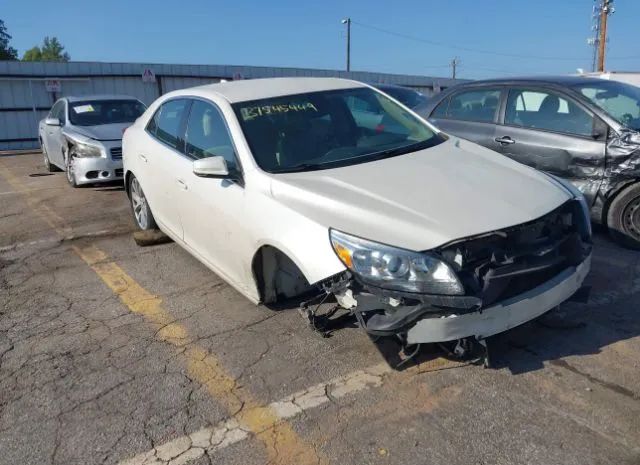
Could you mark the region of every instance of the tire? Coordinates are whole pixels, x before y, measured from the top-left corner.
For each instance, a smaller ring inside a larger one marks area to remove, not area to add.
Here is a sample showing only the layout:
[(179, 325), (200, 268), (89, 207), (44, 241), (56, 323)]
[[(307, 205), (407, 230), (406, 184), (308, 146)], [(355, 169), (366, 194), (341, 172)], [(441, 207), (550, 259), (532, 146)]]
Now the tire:
[(74, 157), (70, 154), (68, 150), (64, 154), (66, 178), (68, 182), (73, 188), (77, 188), (78, 185), (73, 167), (74, 165)]
[(41, 150), (43, 154), (43, 158), (44, 164), (46, 171), (50, 172), (54, 172), (59, 171), (59, 168), (52, 164), (49, 159), (48, 154), (44, 145), (45, 144), (41, 144)]
[(635, 183), (625, 188), (620, 192), (616, 196), (611, 203), (607, 212), (607, 224), (610, 235), (614, 241), (625, 247), (640, 251), (640, 183)]
[(129, 195), (130, 203), (136, 226), (141, 230), (153, 230), (158, 228), (154, 218), (143, 190), (139, 182), (136, 177), (132, 175), (129, 181)]

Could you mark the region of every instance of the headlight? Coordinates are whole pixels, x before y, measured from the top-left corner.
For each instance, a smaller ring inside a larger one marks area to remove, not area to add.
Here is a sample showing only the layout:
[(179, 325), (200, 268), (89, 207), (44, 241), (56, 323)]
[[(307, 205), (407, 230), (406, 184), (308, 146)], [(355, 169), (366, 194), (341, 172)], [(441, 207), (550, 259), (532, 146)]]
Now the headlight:
[(464, 294), (464, 289), (454, 272), (446, 263), (427, 253), (419, 253), (392, 247), (356, 237), (334, 230), (330, 230), (330, 237), (333, 248), (337, 255), (344, 265), (361, 278), (365, 282), (380, 287), (408, 292), (437, 294), (460, 295)]
[(101, 148), (98, 146), (83, 143), (79, 142), (75, 142), (74, 147), (74, 154), (78, 157), (100, 157), (102, 154)]

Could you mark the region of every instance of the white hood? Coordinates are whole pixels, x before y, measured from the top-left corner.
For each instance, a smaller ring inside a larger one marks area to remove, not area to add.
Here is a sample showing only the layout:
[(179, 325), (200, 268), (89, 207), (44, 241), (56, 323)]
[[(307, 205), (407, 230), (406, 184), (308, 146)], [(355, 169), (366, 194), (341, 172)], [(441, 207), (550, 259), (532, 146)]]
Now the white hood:
[(452, 138), (438, 146), (413, 153), (346, 167), (298, 173), (276, 174), (272, 176), (272, 195), (284, 205), (325, 226), (368, 239), (416, 251), (427, 250), (457, 239), (524, 223), (544, 215), (571, 198), (570, 194), (545, 175), (492, 151), (467, 141)]

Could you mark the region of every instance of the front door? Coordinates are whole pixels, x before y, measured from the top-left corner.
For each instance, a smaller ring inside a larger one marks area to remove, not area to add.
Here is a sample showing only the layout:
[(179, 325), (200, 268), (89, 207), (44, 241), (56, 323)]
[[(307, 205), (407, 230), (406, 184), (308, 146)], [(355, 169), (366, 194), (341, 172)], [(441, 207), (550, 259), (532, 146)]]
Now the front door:
[[(244, 221), (245, 189), (239, 182), (228, 179), (211, 178), (195, 176), (191, 163), (177, 174), (184, 184), (188, 200), (182, 205), (181, 212), (185, 243), (213, 268), (231, 282), (241, 283), (246, 272), (242, 267), (239, 255), (251, 246)], [(221, 156), (225, 158), (230, 173), (241, 173), (235, 150), (223, 116), (216, 105), (208, 101), (193, 99), (186, 126), (185, 139), (187, 157), (193, 160), (214, 156)]]
[(589, 203), (593, 204), (604, 175), (605, 157), (606, 125), (598, 118), (568, 96), (551, 90), (530, 88), (511, 88), (509, 92), (504, 113), (503, 124), (496, 126), (496, 136), (492, 148), (517, 161), (568, 180), (575, 184), (585, 195)]
[(63, 135), (62, 130), (66, 122), (65, 100), (59, 100), (52, 108), (49, 115), (50, 118), (57, 118), (60, 122), (60, 126), (46, 125), (45, 130), (45, 141), (47, 154), (51, 163), (52, 163), (59, 167), (64, 167), (65, 163), (62, 151)]

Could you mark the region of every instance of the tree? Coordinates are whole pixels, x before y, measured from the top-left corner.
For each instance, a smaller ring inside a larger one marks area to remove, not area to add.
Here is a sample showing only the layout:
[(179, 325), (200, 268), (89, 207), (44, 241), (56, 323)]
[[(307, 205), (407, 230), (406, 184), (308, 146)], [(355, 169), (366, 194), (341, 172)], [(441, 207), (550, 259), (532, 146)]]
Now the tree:
[(13, 37), (7, 33), (7, 29), (5, 25), (3, 20), (0, 20), (0, 60), (17, 60), (17, 50), (14, 48), (9, 46), (9, 40)]
[(42, 53), (40, 47), (36, 46), (24, 52), (23, 56), (22, 61), (42, 61)]
[(64, 51), (64, 47), (56, 37), (47, 37), (44, 39), (42, 47), (36, 46), (26, 51), (23, 56), (22, 61), (42, 61), (65, 62), (69, 61), (70, 57), (68, 53)]

